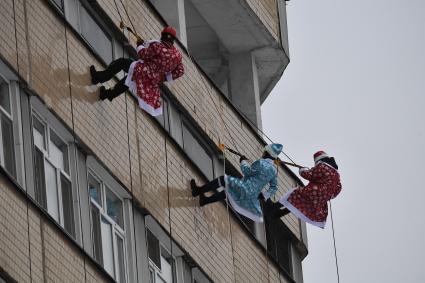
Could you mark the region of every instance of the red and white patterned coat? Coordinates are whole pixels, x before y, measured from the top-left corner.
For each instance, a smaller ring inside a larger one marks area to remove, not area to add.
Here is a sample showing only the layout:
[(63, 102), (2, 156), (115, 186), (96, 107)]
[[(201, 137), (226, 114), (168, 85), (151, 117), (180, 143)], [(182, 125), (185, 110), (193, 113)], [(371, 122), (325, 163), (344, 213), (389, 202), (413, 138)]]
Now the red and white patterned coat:
[(180, 77), (184, 74), (184, 68), (182, 62), (182, 56), (178, 49), (172, 44), (159, 41), (152, 41), (140, 46), (137, 49), (140, 60), (134, 63), (134, 70), (131, 75), (132, 75), (131, 80), (135, 82), (137, 94), (139, 98), (139, 105), (152, 115), (156, 116), (155, 114), (160, 115), (157, 110), (161, 108), (160, 92), (159, 85), (162, 82), (166, 80), (171, 81)]
[(299, 218), (307, 222), (322, 228), (324, 228), (328, 213), (328, 207), (327, 202), (337, 196), (340, 192), (342, 188), (338, 171), (326, 163), (320, 161), (311, 169), (304, 168), (300, 169), (300, 175), (304, 178), (309, 181), (308, 185), (304, 187), (298, 187), (288, 192), (280, 201), (285, 206), (294, 214)]

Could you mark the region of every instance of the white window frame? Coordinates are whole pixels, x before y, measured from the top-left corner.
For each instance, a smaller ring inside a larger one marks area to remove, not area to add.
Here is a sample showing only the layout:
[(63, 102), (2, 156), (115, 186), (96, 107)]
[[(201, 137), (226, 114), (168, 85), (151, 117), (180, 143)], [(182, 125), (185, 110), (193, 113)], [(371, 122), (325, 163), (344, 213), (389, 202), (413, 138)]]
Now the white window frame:
[[(152, 271), (154, 275), (154, 281), (149, 283), (163, 283), (161, 282), (169, 283), (173, 283), (173, 279), (175, 275), (173, 270), (173, 266), (174, 268), (176, 261), (176, 257), (172, 256), (170, 251), (165, 247), (152, 231), (148, 230), (152, 233), (152, 235), (156, 237), (159, 242), (159, 252), (161, 264), (161, 267), (158, 267), (150, 257), (148, 255), (149, 263), (149, 272), (150, 280), (152, 279), (151, 274)], [(163, 261), (167, 262), (170, 266), (171, 270), (171, 281), (164, 278), (168, 275), (164, 274), (163, 265)], [(162, 255), (162, 250), (165, 250), (170, 256), (172, 260), (172, 263), (170, 264), (167, 261)], [(158, 281), (158, 277), (161, 280), (163, 281)]]
[[(23, 142), (21, 112), (20, 89), (18, 83), (18, 78), (0, 59), (0, 76), (8, 85), (10, 104), (10, 113), (1, 107), (0, 108), (1, 113), (0, 118), (0, 165), (23, 187), (25, 187), (25, 180), (24, 159), (22, 140)], [(14, 152), (13, 159), (14, 172), (10, 172), (6, 169), (3, 151), (3, 139), (1, 125), (1, 116), (3, 115), (12, 122), (13, 144), (13, 148)]]
[[(98, 172), (96, 169), (89, 165), (88, 164), (87, 173), (87, 184), (86, 188), (89, 200), (90, 212), (90, 229), (92, 240), (92, 250), (93, 256), (95, 259), (94, 225), (92, 221), (91, 207), (93, 206), (99, 210), (99, 222), (101, 226), (102, 218), (103, 218), (111, 225), (112, 233), (112, 241), (113, 261), (114, 267), (113, 274), (109, 273), (109, 271), (105, 269), (117, 282), (122, 283), (118, 277), (119, 272), (118, 253), (118, 246), (117, 237), (121, 238), (123, 245), (124, 274), (125, 282), (128, 282), (129, 278), (129, 265), (127, 248), (128, 246), (127, 232), (129, 223), (125, 214), (125, 206), (127, 205), (122, 194), (118, 190), (115, 182), (107, 182), (111, 178), (106, 178), (102, 172)], [(123, 227), (122, 227), (107, 214), (106, 191), (107, 190), (111, 191), (122, 203), (122, 207)], [(89, 189), (89, 176), (96, 180), (95, 181), (99, 183), (101, 192), (101, 204), (99, 204), (90, 196)], [(103, 261), (104, 248), (102, 242), (102, 262), (98, 262), (104, 267), (104, 259)], [(101, 229), (99, 233), (102, 233)]]
[(122, 56), (122, 54), (118, 54), (117, 46), (117, 42), (111, 34), (107, 27), (106, 29), (104, 24), (98, 23), (102, 20), (98, 18), (100, 17), (95, 17), (93, 11), (89, 8), (89, 4), (83, 4), (81, 0), (68, 0), (64, 2), (64, 14), (66, 19), (73, 27), (78, 33), (81, 37), (100, 58), (104, 61), (109, 64), (106, 59), (101, 54), (89, 41), (83, 33), (81, 21), (82, 13), (81, 9), (84, 9), (88, 15), (103, 33), (110, 42), (111, 44), (111, 61)]
[[(12, 99), (12, 91), (10, 81), (8, 80), (0, 74), (0, 77), (7, 83), (9, 91), (8, 90), (9, 100), (9, 107), (12, 113), (8, 113), (0, 104), (0, 113), (1, 111), (0, 120), (0, 149), (1, 147), (0, 154), (0, 162), (1, 166), (5, 167), (3, 149), (3, 134), (1, 121), (2, 119), (2, 115), (4, 115), (11, 121), (13, 126), (14, 121), (13, 116)], [(16, 161), (15, 163), (15, 173), (16, 171)]]
[(147, 267), (146, 271), (149, 272), (149, 277), (151, 271), (159, 272), (159, 276), (163, 279), (162, 268), (157, 267), (155, 263), (150, 259), (149, 254), (149, 249), (147, 241), (148, 241), (148, 229), (151, 233), (158, 241), (160, 249), (160, 259), (166, 260), (162, 256), (161, 249), (166, 251), (172, 259), (171, 268), (171, 275), (172, 273), (171, 282), (174, 283), (174, 282), (181, 283), (186, 282), (184, 279), (184, 267), (181, 263), (182, 261), (182, 257), (186, 255), (182, 249), (171, 239), (167, 233), (159, 223), (150, 215), (146, 215), (144, 218), (144, 224), (145, 242), (147, 249), (144, 257), (148, 259), (146, 263)]
[[(74, 235), (67, 231), (71, 236), (75, 238), (77, 233), (75, 211), (76, 207), (74, 205), (74, 196), (75, 192), (73, 179), (71, 175), (71, 162), (73, 155), (71, 151), (69, 142), (66, 141), (67, 139), (63, 137), (61, 133), (52, 126), (36, 107), (32, 106), (31, 109), (31, 128), (34, 132), (34, 119), (37, 119), (44, 127), (43, 140), (45, 148), (41, 148), (35, 144), (34, 137), (32, 136), (32, 141), (33, 151), (35, 147), (42, 152), (44, 165), (47, 162), (54, 168), (56, 175), (57, 200), (58, 214), (59, 214), (57, 219), (49, 210), (49, 206), (47, 202), (47, 191), (43, 192), (46, 194), (46, 210), (61, 226), (65, 228), (64, 211), (61, 177), (64, 176), (70, 184), (72, 195), (73, 219), (73, 231)], [(58, 167), (52, 159), (50, 148), (51, 138), (51, 133), (52, 131), (66, 147), (67, 160), (63, 160), (69, 164), (63, 165), (68, 167), (68, 173), (62, 168)], [(47, 190), (47, 186), (45, 186), (43, 190)], [(34, 177), (37, 177), (34, 172)]]

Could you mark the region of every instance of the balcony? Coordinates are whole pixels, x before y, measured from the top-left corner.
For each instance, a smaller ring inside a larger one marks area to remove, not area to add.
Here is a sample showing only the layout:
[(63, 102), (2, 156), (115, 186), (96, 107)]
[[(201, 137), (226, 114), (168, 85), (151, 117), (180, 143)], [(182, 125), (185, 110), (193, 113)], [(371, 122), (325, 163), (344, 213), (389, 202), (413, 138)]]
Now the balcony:
[(172, 3), (156, 0), (151, 1), (168, 23), (177, 27), (180, 41), (184, 44), (203, 70), (232, 102), (239, 109), (257, 126), (261, 126), (261, 118), (260, 107), (281, 76), (284, 70), (289, 62), (285, 4), (276, 0), (259, 1), (255, 0), (238, 1), (218, 0), (179, 0)]

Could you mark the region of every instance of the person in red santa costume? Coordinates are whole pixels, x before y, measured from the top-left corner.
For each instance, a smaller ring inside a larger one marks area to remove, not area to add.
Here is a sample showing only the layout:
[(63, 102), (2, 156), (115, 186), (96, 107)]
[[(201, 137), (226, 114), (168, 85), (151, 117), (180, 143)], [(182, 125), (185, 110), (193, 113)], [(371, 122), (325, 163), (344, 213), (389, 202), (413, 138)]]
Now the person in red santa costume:
[(304, 167), (299, 170), (300, 176), (309, 181), (308, 185), (304, 187), (297, 187), (292, 189), (279, 199), (280, 206), (278, 209), (274, 203), (275, 208), (274, 213), (274, 217), (281, 217), (290, 212), (300, 219), (306, 222), (324, 229), (328, 213), (328, 202), (339, 194), (342, 188), (338, 171), (338, 167), (333, 157), (329, 157), (324, 151), (318, 151), (314, 156), (315, 166), (310, 169)]
[(90, 72), (92, 80), (92, 84), (102, 83), (108, 81), (121, 71), (127, 72), (127, 76), (122, 79), (111, 89), (107, 89), (103, 86), (100, 87), (100, 100), (107, 99), (111, 101), (116, 97), (128, 90), (138, 97), (139, 107), (143, 109), (153, 116), (158, 116), (162, 114), (162, 109), (159, 84), (164, 81), (172, 81), (180, 77), (184, 74), (184, 68), (182, 62), (182, 56), (178, 49), (173, 45), (176, 37), (176, 30), (169, 26), (162, 30), (160, 40), (153, 40), (145, 42), (140, 38), (137, 39), (137, 53), (140, 58), (136, 61), (130, 58), (120, 58), (110, 63), (106, 70), (97, 72), (94, 66), (90, 66)]

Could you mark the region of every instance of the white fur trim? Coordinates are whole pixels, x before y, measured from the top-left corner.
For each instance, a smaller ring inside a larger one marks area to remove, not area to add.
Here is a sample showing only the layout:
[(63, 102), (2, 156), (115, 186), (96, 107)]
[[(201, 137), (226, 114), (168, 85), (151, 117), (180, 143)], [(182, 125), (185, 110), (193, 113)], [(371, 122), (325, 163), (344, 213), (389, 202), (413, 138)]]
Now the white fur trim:
[(227, 181), (228, 175), (226, 175), (224, 176), (225, 182), (225, 189), (226, 197), (228, 201), (234, 210), (238, 213), (248, 218), (249, 218), (255, 222), (263, 222), (264, 220), (262, 216), (258, 216), (245, 209), (237, 204), (233, 199), (229, 193), (228, 195), (228, 179)]
[(138, 60), (133, 62), (132, 62), (128, 71), (127, 76), (125, 83), (125, 84), (129, 89), (130, 93), (131, 91), (137, 98), (137, 89), (135, 81), (132, 80), (133, 75), (136, 64), (140, 62), (141, 63), (143, 63), (143, 60)]
[(159, 43), (162, 41), (158, 40), (147, 40), (149, 41), (145, 41), (142, 45), (137, 46), (136, 49), (137, 53), (141, 50), (145, 48), (148, 48), (150, 45), (151, 44), (155, 42)]
[(314, 159), (315, 163), (316, 163), (323, 158), (327, 157), (329, 156), (325, 153), (322, 153), (322, 154), (318, 156)]
[(338, 170), (329, 164), (325, 162), (321, 161), (318, 161), (316, 165), (321, 164), (327, 165), (329, 167), (335, 170), (335, 171), (339, 171)]
[(144, 45), (139, 45), (139, 47), (138, 45), (136, 49), (137, 53), (143, 49), (146, 48)]
[(162, 105), (158, 108), (156, 109), (154, 108), (139, 97), (138, 96), (139, 107), (144, 110), (149, 114), (152, 116), (158, 116), (162, 115), (162, 111), (163, 109)]
[(306, 171), (307, 171), (310, 169), (306, 167), (302, 167), (304, 168), (300, 168), (299, 171), (300, 173)]
[(293, 193), (293, 191), (297, 189), (297, 187), (293, 188), (284, 195), (279, 201), (281, 204), (289, 210), (298, 218), (303, 221), (307, 223), (309, 223), (320, 228), (324, 229), (326, 222), (317, 222), (310, 219), (294, 206), (288, 201), (289, 196)]
[(266, 145), (264, 149), (264, 151), (268, 152), (270, 155), (271, 156), (274, 158), (277, 158), (278, 156), (273, 150), (270, 144), (268, 145)]

